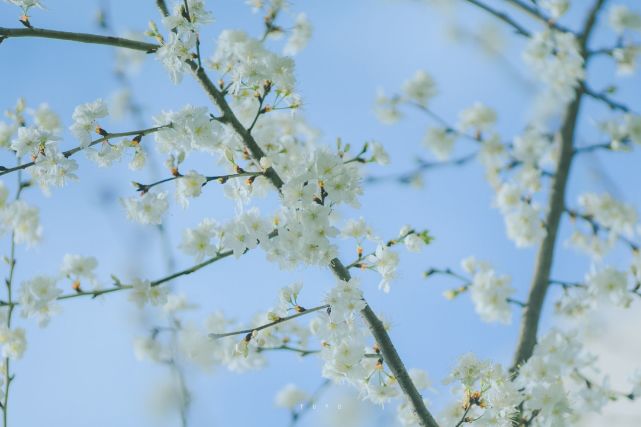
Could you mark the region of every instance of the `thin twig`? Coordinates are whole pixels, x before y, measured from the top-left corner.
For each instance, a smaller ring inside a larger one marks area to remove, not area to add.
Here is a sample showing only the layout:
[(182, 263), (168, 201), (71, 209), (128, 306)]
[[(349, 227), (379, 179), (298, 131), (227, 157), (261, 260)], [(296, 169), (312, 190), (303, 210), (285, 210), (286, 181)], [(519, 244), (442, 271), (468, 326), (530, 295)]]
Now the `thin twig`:
[(308, 309), (300, 308), (302, 310), (292, 315), (280, 318), (273, 321), (253, 328), (224, 333), (210, 333), (209, 337), (214, 339), (218, 339), (226, 337), (244, 334), (251, 334), (276, 325), (299, 317), (310, 313), (329, 308), (328, 304), (319, 306)]
[(597, 92), (591, 88), (584, 84), (584, 93), (594, 99), (602, 102), (606, 104), (610, 109), (627, 113), (631, 112), (631, 110), (628, 106), (621, 102), (613, 100), (606, 94)]
[[(156, 132), (163, 129), (171, 127), (171, 124), (161, 126), (144, 129), (133, 131), (118, 133), (109, 133), (93, 141), (88, 146), (79, 146), (69, 150), (62, 152), (62, 155), (67, 158), (71, 157), (78, 152), (95, 145), (107, 141), (111, 139), (129, 136), (144, 136), (148, 134)], [(0, 176), (8, 174), (16, 171), (26, 169), (36, 164), (32, 161), (11, 168), (7, 168), (3, 166), (0, 166)]]
[(546, 25), (558, 31), (575, 34), (575, 32), (568, 28), (561, 25), (557, 22), (544, 14), (541, 10), (522, 0), (503, 0), (513, 6), (520, 9), (528, 14), (532, 17), (542, 22)]
[[(221, 175), (209, 176), (205, 176), (205, 181), (203, 186), (212, 181), (219, 181), (222, 183), (224, 183), (230, 179), (245, 177), (256, 177), (264, 175), (262, 172), (240, 172), (240, 173)], [(156, 181), (149, 184), (145, 184), (134, 182), (137, 191), (144, 193), (148, 191), (152, 188), (156, 186), (164, 183), (173, 181), (179, 179), (184, 178), (187, 176), (179, 174)]]
[[(13, 294), (12, 290), (16, 263), (16, 248), (15, 231), (12, 231), (11, 236), (9, 263), (9, 276), (5, 279), (5, 283), (7, 290), (7, 295), (8, 307), (6, 315), (6, 328), (11, 330), (13, 312), (15, 307), (13, 303)], [(8, 356), (4, 358), (4, 391), (2, 401), (0, 405), (2, 409), (3, 417), (3, 427), (8, 427), (8, 406), (10, 390), (10, 386), (15, 376), (11, 375), (10, 360)], [(22, 182), (22, 172), (18, 171), (17, 182), (18, 186), (15, 197), (15, 201), (19, 200), (23, 190), (25, 187)]]
[(516, 34), (526, 37), (530, 37), (531, 33), (524, 27), (515, 20), (505, 13), (493, 8), (489, 6), (483, 2), (478, 0), (463, 0), (469, 3), (476, 6), (510, 26), (514, 30)]
[(430, 170), (448, 167), (456, 167), (465, 165), (477, 158), (478, 152), (473, 152), (462, 156), (442, 161), (428, 161), (419, 159), (418, 164), (412, 171), (399, 174), (395, 174), (376, 176), (367, 176), (364, 181), (369, 184), (374, 184), (389, 181), (396, 181), (402, 184), (406, 184), (410, 183), (418, 176), (422, 173)]

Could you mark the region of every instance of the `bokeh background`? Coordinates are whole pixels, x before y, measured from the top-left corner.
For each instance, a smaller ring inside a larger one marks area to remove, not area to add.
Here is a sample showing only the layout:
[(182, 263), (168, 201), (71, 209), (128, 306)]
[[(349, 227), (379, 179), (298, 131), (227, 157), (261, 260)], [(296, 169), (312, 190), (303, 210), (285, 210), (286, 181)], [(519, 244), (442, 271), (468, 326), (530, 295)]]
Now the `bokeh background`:
[[(292, 2), (291, 14), (305, 10), (315, 29), (310, 45), (297, 57), (296, 73), (308, 123), (322, 131), (322, 141), (331, 145), (338, 136), (356, 146), (371, 138), (383, 143), (393, 160), (389, 167), (369, 166), (369, 175), (391, 175), (409, 170), (417, 157), (430, 158), (420, 142), (431, 121), (420, 113), (408, 111), (405, 119), (393, 127), (380, 124), (372, 113), (376, 90), (397, 91), (403, 81), (419, 69), (426, 69), (438, 82), (440, 95), (433, 101), (433, 109), (454, 124), (459, 111), (479, 100), (499, 111), (499, 129), (506, 139), (519, 133), (532, 115), (534, 100), (540, 89), (520, 59), (524, 42), (491, 18), (460, 1), (356, 1)], [(478, 164), (434, 170), (425, 175), (421, 188), (390, 182), (367, 186), (360, 211), (383, 239), (393, 237), (404, 223), (430, 230), (436, 241), (419, 255), (402, 251), (400, 273), (389, 294), (379, 292), (375, 273), (361, 273), (367, 300), (393, 324), (391, 336), (407, 366), (427, 369), (435, 388), (427, 396), (436, 412), (450, 399), (448, 388), (441, 383), (458, 356), (468, 351), (509, 365), (516, 340), (519, 316), (510, 326), (484, 324), (478, 318), (467, 295), (448, 302), (441, 293), (454, 284), (445, 278), (423, 279), (422, 272), (431, 267), (455, 267), (469, 254), (492, 262), (499, 271), (510, 275), (521, 299), (525, 298), (536, 250), (518, 250), (506, 239), (501, 215), (492, 207), (492, 193)], [(10, 421), (11, 426), (179, 426), (175, 412), (158, 410), (172, 405), (166, 390), (172, 379), (166, 367), (135, 361), (131, 342), (162, 321), (153, 311), (140, 313), (122, 292), (96, 300), (76, 299), (62, 303), (63, 312), (42, 330), (29, 320), (17, 319), (28, 333), (28, 349), (23, 359), (12, 365), (17, 375), (11, 390)], [(173, 205), (166, 220), (167, 242), (153, 229), (128, 222), (117, 198), (134, 194), (130, 180), (148, 182), (167, 173), (160, 166), (132, 174), (124, 164), (100, 170), (80, 155), (80, 180), (46, 198), (37, 188), (26, 191), (23, 198), (40, 206), (45, 239), (39, 247), (18, 250), (17, 283), (36, 274), (56, 274), (65, 252), (97, 256), (101, 282), (108, 285), (111, 272), (124, 279), (137, 275), (154, 279), (168, 273), (167, 247), (171, 248), (175, 270), (194, 263), (176, 249), (182, 230), (208, 216), (223, 220), (233, 217), (233, 203), (211, 184), (187, 211)], [(101, 97), (109, 100), (123, 85), (114, 75), (114, 48), (42, 39), (9, 39), (0, 45), (0, 109), (10, 109), (21, 96), (32, 108), (45, 101), (59, 113), (68, 127), (74, 106)], [(274, 393), (290, 381), (311, 392), (322, 382), (319, 359), (274, 352), (266, 369), (239, 375), (218, 369), (208, 373), (186, 366), (185, 375), (194, 399), (190, 414), (190, 426), (288, 425), (289, 413), (274, 406)], [(285, 272), (266, 262), (262, 251), (253, 251), (237, 260), (229, 259), (174, 282), (172, 287), (199, 305), (186, 319), (198, 323), (216, 309), (242, 321), (276, 301), (279, 287), (303, 280), (302, 304), (315, 305), (334, 281), (327, 269), (303, 269)], [(160, 20), (154, 1), (48, 0), (45, 10), (33, 10), (31, 20), (36, 27), (109, 34), (146, 30), (148, 20)], [(103, 122), (110, 131), (132, 130), (151, 123), (151, 117), (162, 110), (179, 109), (185, 104), (210, 105), (200, 89), (187, 75), (182, 84), (174, 87), (161, 64), (150, 55), (128, 79), (136, 102), (143, 108), (141, 116)], [(641, 209), (639, 152), (583, 155), (574, 164), (568, 200), (574, 202), (579, 191), (608, 191)], [(607, 311), (591, 322), (589, 345), (603, 354), (604, 371), (611, 372), (613, 385), (625, 388), (625, 376), (639, 361), (639, 302), (629, 312)], [(395, 407), (379, 408), (360, 402), (350, 389), (332, 386), (299, 424), (305, 426), (346, 425), (393, 426)], [(210, 1), (209, 6), (217, 21), (202, 34), (204, 55), (212, 54), (216, 35), (225, 28), (243, 29), (256, 36), (262, 33), (262, 18), (241, 1)], [(619, 84), (618, 98), (640, 108), (641, 78), (616, 78), (613, 64), (601, 59), (592, 64), (589, 74), (596, 88)], [(589, 260), (563, 246), (571, 228), (564, 220), (552, 276), (579, 281), (589, 268)], [(591, 117), (608, 115), (606, 108), (587, 99), (577, 139), (582, 145), (602, 141)], [(640, 425), (639, 403), (623, 403), (613, 412), (602, 416), (614, 425)], [(18, 27), (19, 9), (0, 2), (0, 26)], [(589, 2), (576, 1), (565, 23), (577, 27)], [(610, 46), (616, 37), (604, 24), (595, 37), (594, 46)], [(624, 269), (628, 258), (616, 251), (611, 261)], [(542, 331), (554, 321), (549, 300)], [(214, 160), (204, 160), (202, 171), (217, 172)], [(515, 12), (514, 16), (531, 29), (539, 26)], [(352, 259), (355, 248), (344, 244), (343, 258)], [(461, 142), (456, 153), (467, 153), (472, 148)], [(66, 131), (64, 147), (77, 145)], [(98, 13), (102, 13), (108, 28), (98, 26)], [(8, 253), (9, 241), (5, 235), (0, 242)], [(637, 9), (637, 1), (619, 1)], [(0, 165), (14, 162), (5, 154)], [(595, 418), (584, 425), (603, 425)], [(6, 176), (5, 182), (12, 186), (15, 177)], [(278, 50), (283, 42), (269, 42)]]

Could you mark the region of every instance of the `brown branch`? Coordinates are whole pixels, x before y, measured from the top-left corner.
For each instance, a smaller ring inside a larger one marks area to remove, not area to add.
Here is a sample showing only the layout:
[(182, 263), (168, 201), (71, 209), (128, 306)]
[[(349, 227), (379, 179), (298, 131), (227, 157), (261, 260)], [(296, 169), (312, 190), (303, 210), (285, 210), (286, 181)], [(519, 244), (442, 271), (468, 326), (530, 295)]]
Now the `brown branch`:
[[(549, 209), (546, 220), (546, 229), (547, 233), (538, 250), (533, 278), (531, 284), (527, 302), (522, 320), (518, 342), (513, 361), (512, 370), (516, 370), (519, 366), (530, 358), (536, 344), (538, 327), (545, 298), (549, 284), (559, 223), (565, 206), (565, 192), (574, 152), (574, 137), (582, 99), (584, 94), (584, 86), (580, 85), (575, 91), (574, 99), (567, 108), (565, 117), (561, 129), (561, 151), (551, 189), (548, 204)], [(606, 0), (597, 0), (593, 6), (586, 20), (579, 40), (582, 54), (585, 58), (589, 38), (596, 22), (597, 16)]]
[(143, 51), (150, 53), (154, 52), (160, 47), (159, 45), (123, 38), (111, 36), (106, 36), (84, 33), (68, 32), (35, 28), (10, 28), (0, 27), (0, 35), (4, 38), (29, 37), (33, 37), (54, 39), (72, 41), (83, 43), (98, 44), (107, 45)]

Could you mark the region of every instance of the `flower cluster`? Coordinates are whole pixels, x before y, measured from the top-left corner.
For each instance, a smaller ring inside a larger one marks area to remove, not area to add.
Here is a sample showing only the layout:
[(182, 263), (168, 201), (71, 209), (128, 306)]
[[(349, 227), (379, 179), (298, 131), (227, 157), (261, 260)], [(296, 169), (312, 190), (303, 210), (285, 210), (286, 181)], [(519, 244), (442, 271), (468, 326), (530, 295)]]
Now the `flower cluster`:
[(323, 376), (339, 383), (347, 383), (357, 388), (363, 396), (374, 403), (382, 404), (397, 396), (400, 391), (394, 378), (385, 374), (382, 362), (374, 350), (368, 358), (367, 332), (358, 315), (361, 310), (365, 308), (366, 303), (362, 298), (362, 293), (356, 280), (352, 279), (348, 282), (340, 281), (326, 297), (325, 302), (331, 306), (329, 310), (313, 320), (310, 326), (313, 334), (321, 340), (321, 356), (324, 361)]
[(584, 61), (576, 38), (572, 33), (562, 32), (550, 29), (534, 34), (523, 54), (525, 61), (532, 69), (540, 80), (545, 84), (554, 95), (567, 102), (572, 98), (575, 89), (584, 78)]
[(163, 18), (163, 23), (170, 32), (167, 41), (160, 34), (157, 27), (152, 23), (147, 34), (161, 41), (161, 45), (156, 52), (157, 59), (162, 62), (169, 73), (172, 81), (176, 84), (181, 82), (183, 74), (191, 69), (189, 62), (195, 59), (193, 51), (199, 43), (198, 36), (199, 27), (203, 24), (213, 22), (213, 17), (210, 12), (206, 10), (203, 0), (189, 0), (185, 2), (177, 2), (171, 15)]
[(510, 276), (500, 275), (486, 262), (477, 260), (473, 257), (468, 257), (462, 261), (462, 267), (467, 273), (472, 275), (471, 283), (469, 286), (469, 291), (476, 310), (482, 320), (489, 322), (498, 321), (504, 323), (510, 323), (512, 314), (509, 304), (509, 300), (515, 291), (511, 284)]
[(512, 422), (518, 410), (518, 405), (523, 401), (523, 397), (516, 384), (512, 382), (509, 374), (499, 365), (492, 362), (478, 360), (473, 354), (469, 353), (462, 356), (445, 382), (459, 385), (454, 389), (455, 394), (463, 397), (462, 401), (456, 402), (447, 407), (439, 419), (442, 425), (455, 425), (464, 419), (476, 420), (474, 425), (507, 427), (512, 426)]
[(163, 215), (167, 210), (169, 206), (166, 192), (154, 192), (150, 191), (138, 196), (134, 196), (127, 198), (122, 198), (121, 202), (125, 209), (128, 218), (141, 224), (161, 224)]
[(631, 237), (638, 234), (638, 214), (632, 205), (620, 202), (607, 193), (598, 194), (594, 193), (585, 193), (580, 196), (578, 201), (582, 212), (571, 212), (572, 217), (576, 220), (580, 219), (589, 226), (585, 231), (577, 225), (568, 242), (573, 247), (598, 260), (604, 257), (614, 246), (617, 240), (623, 236)]
[(47, 325), (51, 316), (57, 313), (59, 309), (55, 301), (62, 292), (56, 285), (56, 279), (52, 277), (42, 276), (38, 276), (22, 283), (20, 298), (21, 312), (22, 316), (27, 317), (37, 317), (39, 325), (42, 327)]
[(283, 49), (283, 53), (286, 55), (295, 55), (304, 49), (312, 36), (312, 26), (305, 13), (299, 13), (296, 18), (294, 27)]
[(217, 41), (217, 49), (210, 61), (210, 65), (215, 69), (225, 74), (230, 73), (232, 85), (231, 92), (238, 95), (242, 89), (249, 89), (254, 90), (262, 86), (265, 81), (271, 82), (277, 92), (287, 95), (293, 94), (295, 79), (293, 74), (294, 64), (291, 58), (280, 56), (266, 49), (260, 41), (252, 38), (242, 31), (225, 30), (220, 35)]
[(28, 169), (33, 179), (41, 188), (45, 194), (49, 195), (51, 186), (63, 187), (68, 181), (78, 179), (74, 172), (78, 169), (77, 163), (59, 150), (60, 134), (61, 130), (59, 116), (45, 104), (41, 104), (36, 110), (28, 110), (33, 119), (33, 125), (27, 126), (23, 113), (27, 109), (23, 100), (19, 100), (14, 114), (15, 120), (12, 126), (0, 121), (0, 146), (8, 147), (15, 152), (18, 159), (22, 159), (27, 154), (34, 164)]
[(518, 375), (515, 381), (518, 386), (522, 388), (526, 397), (524, 403), (525, 417), (536, 411), (536, 425), (567, 425), (576, 422), (578, 411), (587, 409), (598, 412), (611, 396), (611, 392), (605, 388), (593, 386), (579, 374), (593, 367), (594, 357), (583, 350), (580, 339), (575, 333), (561, 331), (553, 329), (540, 339), (531, 358), (519, 368)]

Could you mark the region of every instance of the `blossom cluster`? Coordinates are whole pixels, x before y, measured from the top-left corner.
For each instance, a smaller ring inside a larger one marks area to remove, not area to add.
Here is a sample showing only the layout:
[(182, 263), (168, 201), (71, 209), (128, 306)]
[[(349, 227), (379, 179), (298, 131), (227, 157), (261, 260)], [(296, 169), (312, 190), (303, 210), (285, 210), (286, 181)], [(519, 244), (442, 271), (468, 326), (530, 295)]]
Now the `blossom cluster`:
[(515, 290), (511, 285), (511, 280), (509, 276), (501, 275), (497, 274), (493, 268), (486, 262), (477, 260), (473, 257), (468, 257), (462, 261), (462, 267), (467, 273), (472, 275), (472, 279), (469, 288), (471, 298), (474, 303), (475, 309), (482, 319), (489, 322), (498, 321), (504, 323), (510, 323), (512, 314), (509, 304), (510, 297), (514, 294)]

